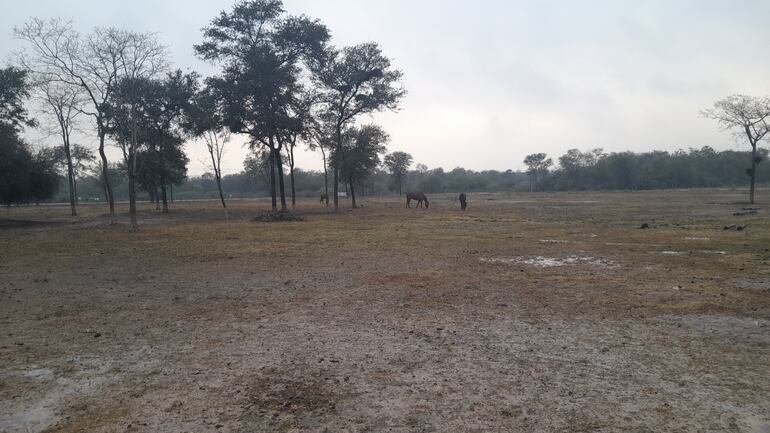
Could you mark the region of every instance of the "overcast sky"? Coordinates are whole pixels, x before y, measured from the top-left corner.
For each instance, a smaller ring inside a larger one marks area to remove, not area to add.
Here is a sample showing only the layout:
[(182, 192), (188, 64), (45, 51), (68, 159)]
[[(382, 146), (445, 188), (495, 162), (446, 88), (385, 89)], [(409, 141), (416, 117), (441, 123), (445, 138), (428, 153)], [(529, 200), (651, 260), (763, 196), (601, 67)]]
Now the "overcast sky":
[[(379, 42), (387, 56), (404, 72), (408, 94), (399, 113), (379, 114), (361, 121), (382, 123), (392, 136), (389, 150), (405, 150), (430, 168), (519, 169), (528, 153), (545, 152), (556, 159), (568, 149), (601, 147), (608, 151), (672, 150), (710, 145), (718, 149), (746, 148), (710, 121), (699, 117), (698, 112), (720, 98), (736, 92), (759, 96), (770, 94), (770, 20), (770, 0), (527, 1), (284, 0), (287, 11), (320, 19), (331, 29), (334, 45), (342, 46), (369, 41)], [(32, 17), (71, 17), (83, 33), (96, 26), (121, 26), (132, 30), (157, 32), (161, 41), (169, 46), (174, 66), (208, 75), (217, 70), (194, 57), (192, 45), (201, 41), (201, 30), (221, 10), (230, 8), (233, 2), (205, 0), (30, 0), (0, 0), (0, 58), (5, 59), (21, 45), (11, 37), (13, 27)], [(205, 152), (201, 144), (187, 143), (191, 174), (203, 173)], [(240, 172), (245, 151), (236, 142), (227, 153), (224, 173)], [(320, 155), (308, 153), (298, 157), (299, 167), (320, 169)]]

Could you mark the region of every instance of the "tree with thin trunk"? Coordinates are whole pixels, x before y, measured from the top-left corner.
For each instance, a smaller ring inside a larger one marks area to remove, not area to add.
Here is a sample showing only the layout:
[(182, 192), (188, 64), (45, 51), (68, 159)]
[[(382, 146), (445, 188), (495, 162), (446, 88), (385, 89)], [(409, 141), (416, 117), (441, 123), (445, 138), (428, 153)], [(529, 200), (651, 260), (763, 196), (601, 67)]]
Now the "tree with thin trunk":
[[(304, 16), (293, 16), (286, 13), (280, 0), (249, 0), (237, 2), (230, 12), (221, 12), (204, 31), (204, 41), (194, 47), (198, 55), (205, 60), (221, 64), (223, 68), (221, 75), (207, 79), (208, 85), (217, 89), (217, 93), (222, 99), (226, 126), (234, 133), (249, 134), (252, 146), (265, 146), (269, 151), (274, 165), (271, 169), (277, 176), (280, 189), (281, 211), (286, 209), (282, 154), (283, 138), (293, 126), (290, 106), (298, 100), (303, 91), (301, 74), (306, 63), (321, 54), (329, 37), (328, 29), (318, 21)], [(275, 177), (271, 176), (271, 201), (273, 211), (277, 210)]]
[(68, 161), (71, 161), (73, 175), (72, 188), (74, 192), (75, 203), (77, 204), (79, 200), (78, 195), (77, 181), (86, 173), (90, 172), (99, 177), (101, 176), (100, 167), (92, 165), (96, 160), (94, 152), (84, 146), (77, 143), (71, 143), (68, 157), (64, 146), (58, 146), (41, 150), (41, 152), (45, 153), (47, 158), (55, 163), (57, 168), (61, 168), (60, 173), (63, 172), (66, 178), (69, 166)]
[(74, 174), (73, 179), (73, 183), (75, 194), (76, 203), (79, 200), (77, 184), (77, 180), (81, 178), (84, 172), (88, 171), (96, 160), (96, 158), (93, 151), (78, 143), (72, 143), (71, 148), (71, 158), (73, 162), (73, 170)]
[(126, 166), (128, 183), (130, 231), (138, 231), (136, 196), (137, 154), (142, 143), (147, 143), (146, 128), (140, 128), (142, 120), (146, 115), (145, 97), (152, 87), (152, 80), (167, 68), (167, 48), (159, 43), (154, 34), (131, 33), (127, 49), (123, 51), (118, 59), (118, 83), (109, 102), (108, 117), (112, 124), (110, 129), (123, 150), (124, 159)]
[(77, 117), (81, 113), (80, 107), (83, 102), (79, 87), (71, 86), (54, 80), (50, 80), (48, 76), (43, 75), (38, 78), (37, 86), (39, 97), (42, 103), (41, 111), (46, 115), (54, 119), (56, 125), (51, 132), (61, 140), (69, 192), (69, 198), (72, 216), (77, 216), (76, 170), (73, 163), (73, 147), (71, 141), (72, 134), (75, 129)]
[(329, 162), (327, 158), (327, 151), (332, 151), (335, 146), (334, 136), (333, 131), (330, 131), (329, 124), (320, 122), (316, 116), (311, 116), (308, 122), (306, 141), (308, 149), (312, 151), (320, 150), (322, 157), (324, 173), (324, 192), (325, 204), (328, 209), (329, 205), (329, 189), (328, 172)]
[(527, 172), (530, 176), (530, 191), (532, 192), (537, 190), (537, 184), (539, 175), (547, 173), (549, 168), (553, 163), (552, 159), (547, 157), (546, 153), (538, 153), (527, 155), (523, 163), (528, 166)]
[(385, 156), (384, 161), (384, 165), (387, 167), (394, 179), (400, 196), (402, 195), (402, 185), (404, 180), (413, 161), (412, 155), (402, 151), (395, 151)]
[(761, 162), (757, 147), (760, 141), (766, 138), (770, 132), (770, 97), (756, 97), (740, 94), (735, 94), (715, 102), (713, 108), (708, 109), (701, 112), (702, 116), (710, 119), (717, 120), (723, 130), (734, 130), (736, 136), (745, 136), (751, 147), (751, 165), (746, 171), (750, 178), (750, 203), (755, 204), (755, 186), (757, 165)]
[(108, 127), (107, 111), (109, 107), (109, 102), (120, 78), (124, 59), (136, 52), (137, 33), (117, 28), (97, 28), (84, 37), (75, 31), (71, 22), (60, 19), (43, 20), (36, 18), (13, 30), (16, 38), (27, 42), (29, 50), (18, 53), (19, 62), (28, 70), (47, 75), (51, 79), (63, 83), (80, 87), (89, 104), (82, 108), (83, 113), (91, 117), (94, 121), (99, 142), (98, 152), (100, 157), (106, 196), (109, 205), (111, 222), (115, 223), (115, 208), (109, 164), (105, 150)]
[(200, 90), (195, 96), (187, 116), (185, 128), (193, 137), (203, 139), (210, 158), (210, 166), (213, 172), (226, 220), (229, 219), (226, 202), (222, 186), (222, 161), (226, 145), (230, 140), (231, 134), (224, 124), (222, 109), (219, 103), (220, 99), (213, 93), (214, 89), (207, 87)]
[[(406, 92), (401, 83), (403, 76), (402, 71), (392, 68), (390, 59), (384, 56), (378, 44), (371, 42), (344, 48), (340, 50), (329, 48), (321, 59), (313, 64), (313, 79), (319, 88), (319, 101), (322, 106), (322, 120), (331, 124), (334, 134), (335, 150), (340, 156), (343, 151), (343, 131), (361, 115), (387, 110), (396, 111)], [(334, 210), (338, 210), (339, 165), (343, 158), (338, 158), (334, 168), (333, 180)]]
[(295, 164), (296, 166), (295, 151), (296, 147), (300, 140), (307, 142), (311, 140), (312, 134), (312, 128), (315, 122), (312, 112), (313, 107), (315, 103), (315, 95), (310, 92), (303, 91), (295, 101), (289, 105), (289, 110), (286, 130), (278, 137), (286, 151), (287, 159), (291, 184), (291, 193), (292, 209), (296, 206)]

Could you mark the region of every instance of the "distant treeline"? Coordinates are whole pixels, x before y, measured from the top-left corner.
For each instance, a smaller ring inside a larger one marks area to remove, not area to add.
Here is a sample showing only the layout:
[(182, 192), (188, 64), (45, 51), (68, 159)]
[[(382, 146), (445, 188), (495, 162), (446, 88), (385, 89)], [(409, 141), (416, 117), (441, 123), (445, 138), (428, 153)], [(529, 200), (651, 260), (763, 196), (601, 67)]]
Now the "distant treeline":
[[(750, 152), (732, 151), (715, 151), (707, 146), (701, 149), (671, 152), (657, 151), (642, 153), (625, 152), (605, 154), (597, 150), (584, 153), (572, 150), (558, 159), (559, 168), (538, 173), (537, 191), (595, 190), (627, 190), (743, 186), (749, 181), (746, 171)], [(418, 164), (418, 169), (407, 172), (405, 190), (419, 190), (429, 193), (458, 192), (482, 192), (528, 191), (535, 189), (531, 173), (511, 170), (501, 171), (494, 170), (476, 171), (457, 168), (447, 171), (440, 168), (430, 169)], [(264, 197), (269, 194), (269, 180), (259, 173), (244, 171), (240, 173), (223, 176), (222, 185), (227, 197), (234, 198)], [(216, 182), (212, 175), (189, 177), (180, 185), (174, 187), (172, 192), (175, 199), (214, 199), (218, 197)], [(362, 196), (379, 196), (397, 193), (397, 185), (393, 176), (383, 169), (377, 169), (357, 185)], [(324, 172), (295, 169), (297, 196), (302, 197), (319, 197), (324, 190)], [(98, 176), (85, 176), (78, 183), (79, 197), (85, 201), (104, 200), (104, 189)], [(118, 201), (127, 199), (125, 180), (117, 167), (113, 171), (113, 183)], [(770, 184), (770, 168), (762, 162), (757, 173), (759, 183)], [(63, 177), (58, 201), (65, 201), (66, 181)], [(764, 161), (767, 157), (767, 149), (760, 152)]]

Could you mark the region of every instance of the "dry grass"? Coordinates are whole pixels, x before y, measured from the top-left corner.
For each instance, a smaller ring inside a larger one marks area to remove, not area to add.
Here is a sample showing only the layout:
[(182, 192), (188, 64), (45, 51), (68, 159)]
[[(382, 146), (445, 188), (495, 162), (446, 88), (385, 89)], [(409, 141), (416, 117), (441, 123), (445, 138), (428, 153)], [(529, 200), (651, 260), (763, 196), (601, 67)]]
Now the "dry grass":
[[(533, 194), (469, 194), (469, 210), (462, 212), (452, 196), (432, 196), (430, 209), (406, 209), (398, 199), (364, 199), (364, 208), (331, 215), (314, 200), (302, 200), (298, 209), (306, 221), (259, 224), (251, 219), (268, 206), (266, 201), (231, 202), (229, 222), (214, 202), (176, 203), (168, 216), (142, 205), (140, 233), (128, 233), (123, 205), (118, 225), (110, 225), (102, 205), (84, 205), (78, 218), (68, 217), (64, 206), (14, 207), (0, 214), (0, 324), (0, 431), (329, 431), (764, 431), (768, 428), (770, 352), (770, 223), (765, 202), (759, 215), (732, 217), (745, 195), (741, 190), (666, 191), (662, 192)], [(722, 226), (737, 222), (748, 225), (746, 232), (724, 231)], [(641, 222), (654, 222), (657, 228), (640, 230)], [(535, 267), (543, 261), (563, 266)], [(28, 372), (43, 369), (42, 379)]]

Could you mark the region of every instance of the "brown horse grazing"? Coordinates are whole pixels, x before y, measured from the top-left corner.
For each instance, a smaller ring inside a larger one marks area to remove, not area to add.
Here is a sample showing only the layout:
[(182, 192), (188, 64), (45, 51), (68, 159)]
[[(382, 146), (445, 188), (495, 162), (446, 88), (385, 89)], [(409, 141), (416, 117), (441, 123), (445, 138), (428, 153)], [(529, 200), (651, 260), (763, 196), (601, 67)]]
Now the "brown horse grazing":
[(459, 198), (460, 203), (461, 207), (461, 210), (466, 210), (467, 204), (467, 198), (465, 193), (460, 193)]
[(406, 194), (406, 207), (410, 209), (410, 203), (413, 199), (417, 201), (417, 207), (421, 207), (424, 202), (426, 210), (429, 206), (429, 202), (427, 198), (424, 193), (420, 192), (410, 192)]

